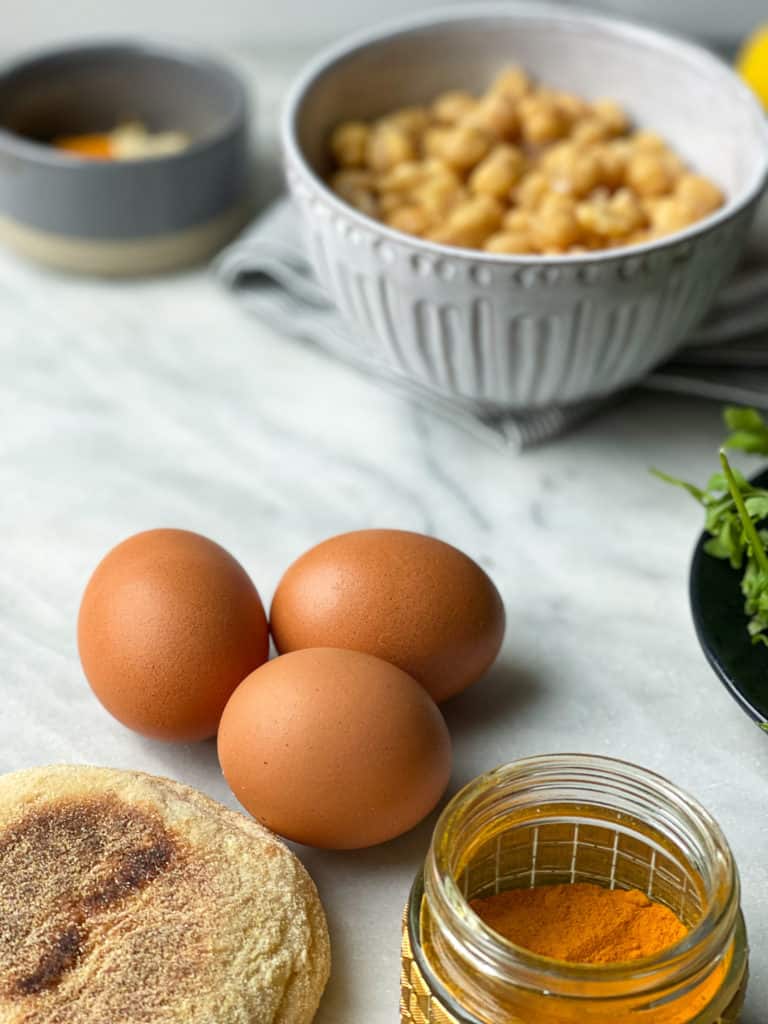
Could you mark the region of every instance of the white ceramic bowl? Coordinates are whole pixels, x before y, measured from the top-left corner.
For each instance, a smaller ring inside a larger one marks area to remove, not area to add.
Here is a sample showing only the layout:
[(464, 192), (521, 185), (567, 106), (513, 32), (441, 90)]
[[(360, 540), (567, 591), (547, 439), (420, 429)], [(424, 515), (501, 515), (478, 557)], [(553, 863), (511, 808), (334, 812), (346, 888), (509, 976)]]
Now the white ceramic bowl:
[[(434, 391), (489, 408), (527, 409), (574, 402), (611, 392), (638, 379), (674, 352), (704, 315), (719, 287), (739, 258), (768, 170), (768, 135), (764, 115), (750, 92), (723, 62), (697, 46), (636, 25), (546, 4), (459, 7), (359, 35), (320, 56), (301, 76), (289, 96), (282, 123), (287, 179), (299, 210), (307, 250), (318, 277), (340, 309), (362, 351)], [(404, 105), (426, 101), (448, 87), (483, 91), (496, 72), (510, 63), (520, 63), (547, 84), (590, 98), (610, 96), (621, 102), (636, 122), (664, 134), (691, 165), (718, 181), (729, 200), (712, 216), (665, 240), (612, 251), (562, 256), (507, 256), (443, 246), (395, 231), (350, 208), (326, 186), (329, 132), (342, 119), (374, 117)]]

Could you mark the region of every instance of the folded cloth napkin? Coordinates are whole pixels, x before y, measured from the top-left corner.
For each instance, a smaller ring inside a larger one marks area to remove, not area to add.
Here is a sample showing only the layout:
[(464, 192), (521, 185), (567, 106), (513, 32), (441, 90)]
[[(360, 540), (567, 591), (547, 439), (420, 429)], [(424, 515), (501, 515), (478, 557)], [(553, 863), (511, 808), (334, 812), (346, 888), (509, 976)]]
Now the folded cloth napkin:
[[(349, 330), (312, 273), (302, 247), (297, 218), (288, 198), (276, 200), (216, 261), (216, 272), (249, 311), (284, 334), (317, 344), (331, 354), (376, 377), (388, 387), (485, 440), (515, 450), (523, 450), (557, 436), (617, 399), (613, 397), (523, 413), (484, 413), (475, 406), (438, 395), (368, 359), (350, 339)], [(712, 398), (723, 402), (768, 408), (768, 266), (753, 263), (744, 267), (721, 292), (711, 315), (676, 358), (651, 374), (640, 386), (651, 389)]]

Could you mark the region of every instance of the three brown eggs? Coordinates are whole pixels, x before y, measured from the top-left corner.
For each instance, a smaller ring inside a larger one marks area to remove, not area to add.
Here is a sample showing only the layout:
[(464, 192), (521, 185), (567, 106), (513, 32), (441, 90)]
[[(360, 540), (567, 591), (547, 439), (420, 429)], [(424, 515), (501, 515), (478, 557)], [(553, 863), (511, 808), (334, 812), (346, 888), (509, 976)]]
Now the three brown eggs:
[[(217, 734), (221, 770), (238, 799), (261, 823), (289, 839), (326, 848), (358, 848), (383, 842), (410, 829), (433, 809), (449, 782), (452, 742), (438, 705), (477, 681), (492, 665), (502, 644), (505, 622), (504, 606), (495, 585), (481, 567), (458, 549), (431, 537), (399, 530), (362, 530), (334, 537), (305, 552), (284, 574), (273, 598), (269, 623), (256, 587), (240, 564), (214, 541), (185, 530), (157, 529), (134, 535), (109, 552), (95, 570), (83, 595), (78, 624), (78, 644), (84, 671), (96, 696), (112, 715), (132, 730), (163, 740), (198, 741)], [(279, 656), (268, 661), (270, 631)]]

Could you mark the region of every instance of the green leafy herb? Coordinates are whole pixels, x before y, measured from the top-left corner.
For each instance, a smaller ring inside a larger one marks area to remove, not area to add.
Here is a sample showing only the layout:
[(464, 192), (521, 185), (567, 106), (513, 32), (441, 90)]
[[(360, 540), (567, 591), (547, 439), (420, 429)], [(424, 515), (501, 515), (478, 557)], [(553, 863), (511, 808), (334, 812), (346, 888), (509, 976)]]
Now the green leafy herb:
[(750, 408), (727, 407), (723, 414), (726, 425), (731, 432), (724, 442), (724, 446), (728, 448), (739, 449), (752, 454), (759, 454), (768, 455), (768, 428), (761, 415), (757, 410)]
[(750, 453), (768, 455), (768, 425), (756, 409), (728, 407), (724, 412), (725, 423), (731, 432), (720, 451), (721, 472), (714, 473), (704, 489), (670, 476), (658, 470), (651, 471), (663, 481), (685, 489), (705, 510), (705, 529), (711, 535), (704, 547), (708, 555), (728, 561), (735, 570), (743, 571), (741, 588), (745, 601), (745, 612), (749, 619), (747, 629), (754, 643), (768, 644), (768, 532), (759, 525), (768, 518), (768, 490), (754, 487), (739, 471), (730, 466), (724, 447), (736, 448)]

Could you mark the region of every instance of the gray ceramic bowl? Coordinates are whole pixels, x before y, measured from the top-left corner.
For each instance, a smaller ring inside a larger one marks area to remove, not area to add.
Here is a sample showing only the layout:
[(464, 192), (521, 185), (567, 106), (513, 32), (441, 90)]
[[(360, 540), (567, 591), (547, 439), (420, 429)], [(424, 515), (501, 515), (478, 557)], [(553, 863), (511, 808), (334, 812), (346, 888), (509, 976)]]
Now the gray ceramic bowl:
[[(239, 80), (223, 66), (187, 51), (124, 43), (75, 46), (30, 57), (0, 69), (0, 239), (27, 256), (64, 269), (99, 274), (141, 274), (170, 269), (200, 261), (231, 237), (241, 223), (247, 186), (248, 135), (247, 100)], [(150, 131), (179, 130), (189, 135), (192, 144), (178, 154), (126, 162), (93, 161), (61, 152), (44, 143), (57, 135), (109, 130), (128, 120), (141, 120)]]
[[(299, 210), (308, 253), (319, 278), (350, 324), (352, 336), (370, 356), (433, 390), (489, 408), (522, 409), (572, 402), (609, 393), (638, 379), (674, 352), (707, 310), (719, 286), (739, 258), (768, 169), (768, 139), (764, 115), (750, 92), (727, 66), (702, 48), (635, 25), (549, 5), (503, 5), (457, 8), (357, 36), (318, 58), (300, 77), (288, 99), (282, 123), (287, 179)], [(518, 62), (547, 84), (590, 98), (610, 96), (622, 103), (637, 123), (663, 133), (691, 165), (717, 180), (729, 202), (714, 215), (668, 239), (613, 251), (551, 257), (494, 255), (430, 243), (388, 228), (346, 205), (326, 187), (328, 133), (342, 119), (374, 117), (402, 106), (426, 101), (448, 87), (482, 91), (503, 66)]]

